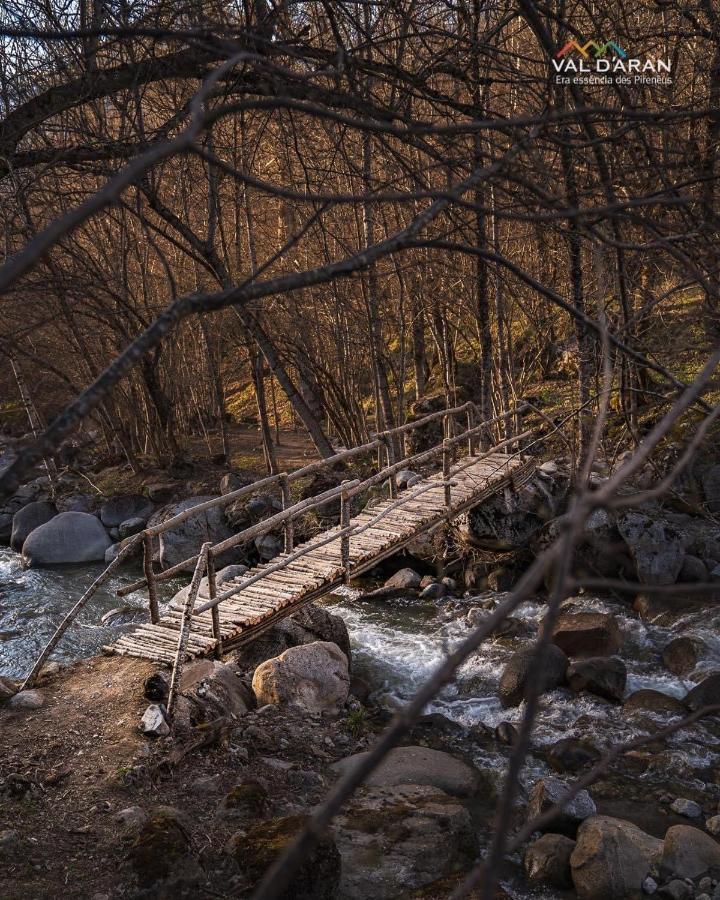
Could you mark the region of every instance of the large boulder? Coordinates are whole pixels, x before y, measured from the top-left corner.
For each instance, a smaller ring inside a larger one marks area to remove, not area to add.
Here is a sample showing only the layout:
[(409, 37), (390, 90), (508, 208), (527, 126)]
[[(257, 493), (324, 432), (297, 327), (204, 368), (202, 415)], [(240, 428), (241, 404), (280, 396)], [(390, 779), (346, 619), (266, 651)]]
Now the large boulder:
[[(532, 646), (515, 652), (509, 660), (501, 676), (499, 686), (499, 696), (501, 703), (505, 708), (517, 706), (524, 700), (528, 687), (528, 676), (535, 648)], [(549, 644), (545, 651), (539, 682), (540, 693), (551, 690), (563, 684), (568, 664), (568, 660), (564, 652), (554, 644)]]
[(675, 583), (682, 568), (685, 552), (685, 539), (678, 528), (668, 522), (653, 518), (633, 510), (620, 516), (617, 522), (618, 528), (628, 547), (636, 566), (638, 578), (643, 584), (664, 585)]
[(710, 871), (716, 878), (720, 873), (720, 844), (711, 837), (699, 829), (689, 825), (674, 825), (666, 832), (660, 864), (661, 874), (666, 877), (672, 876), (695, 879)]
[(385, 588), (390, 588), (414, 590), (420, 588), (421, 576), (411, 568), (403, 568), (387, 579), (384, 585)]
[(597, 509), (589, 516), (585, 524), (585, 530), (575, 550), (575, 567), (579, 576), (586, 575), (604, 577), (624, 577), (636, 580), (635, 564), (630, 557), (627, 546), (619, 532), (614, 517), (605, 509)]
[[(542, 826), (541, 830), (564, 834), (574, 838), (580, 823), (597, 812), (596, 805), (587, 790), (582, 790), (578, 794), (568, 801), (563, 803), (562, 807), (553, 817), (550, 823)], [(528, 799), (527, 818), (533, 819), (549, 811), (552, 807), (561, 802), (570, 788), (562, 781), (553, 777), (544, 777), (535, 783)]]
[(624, 695), (627, 676), (627, 670), (623, 661), (617, 657), (590, 657), (572, 662), (568, 668), (566, 675), (568, 683), (571, 689), (577, 692), (586, 691), (611, 701), (621, 701)]
[(552, 640), (568, 657), (583, 657), (608, 656), (618, 652), (622, 645), (622, 634), (614, 616), (609, 613), (579, 612), (577, 613), (562, 613), (558, 618), (553, 630)]
[(681, 702), (690, 710), (695, 711), (705, 706), (720, 704), (720, 672), (715, 672), (707, 677), (687, 693)]
[[(365, 780), (364, 784), (369, 787), (389, 787), (404, 784), (414, 784), (425, 785), (439, 789), (450, 795), (461, 797), (470, 797), (476, 793), (480, 785), (480, 774), (478, 770), (445, 752), (418, 746), (393, 748)], [(333, 770), (343, 775), (354, 769), (367, 757), (368, 753), (358, 753), (339, 761), (332, 766)]]
[(526, 849), (524, 860), (524, 866), (525, 872), (531, 884), (540, 884), (544, 883), (560, 889), (567, 889), (572, 887), (570, 859), (575, 847), (575, 841), (563, 835), (547, 833), (543, 835)]
[(0, 544), (6, 544), (10, 542), (14, 515), (9, 512), (0, 513)]
[(336, 712), (346, 703), (349, 691), (349, 675), (347, 658), (337, 645), (330, 642), (318, 641), (313, 643), (290, 648), (280, 655), (261, 664), (254, 672), (252, 684), (259, 706), (267, 704), (298, 707), (313, 713)]
[(456, 799), (432, 787), (416, 785), (403, 785), (392, 787), (363, 788), (346, 804), (334, 822), (333, 831), (342, 859), (342, 877), (339, 891), (334, 895), (349, 900), (387, 900), (404, 896), (447, 875), (466, 868), (476, 853), (473, 828), (468, 810)]
[(720, 464), (715, 464), (710, 466), (702, 473), (701, 480), (702, 488), (708, 511), (713, 514), (720, 511)]
[(64, 564), (104, 561), (106, 551), (111, 545), (111, 540), (98, 518), (90, 514), (78, 512), (65, 512), (57, 515), (49, 521), (33, 530), (23, 544), (22, 553), (24, 564), (29, 567)]
[(51, 520), (57, 513), (57, 509), (53, 503), (41, 500), (29, 503), (15, 513), (12, 522), (12, 531), (10, 545), (15, 551), (21, 551), (24, 543), (29, 534), (36, 528)]
[(138, 494), (127, 494), (112, 497), (103, 503), (100, 509), (100, 517), (103, 524), (108, 528), (117, 527), (129, 519), (140, 518), (146, 521), (152, 513), (154, 508), (153, 504), (148, 498)]
[(224, 664), (216, 660), (198, 659), (187, 665), (183, 670), (180, 682), (180, 690), (190, 706), (189, 712), (192, 720), (209, 720), (224, 716), (240, 717), (246, 714), (254, 700), (252, 693), (240, 677), (237, 667), (232, 663)]
[[(174, 566), (198, 553), (203, 543), (210, 542), (214, 544), (231, 537), (233, 533), (220, 507), (214, 507), (187, 519), (168, 531), (161, 533), (159, 538), (160, 554), (160, 563), (163, 569)], [(154, 516), (148, 524), (161, 523), (191, 508), (214, 498), (210, 496), (197, 496), (165, 507)], [(243, 547), (235, 547), (221, 555), (216, 561), (219, 568), (242, 560)], [(186, 570), (192, 572), (195, 563), (186, 565)]]
[(693, 671), (697, 664), (699, 656), (705, 646), (703, 641), (698, 638), (686, 635), (672, 639), (663, 649), (661, 654), (663, 663), (668, 670), (677, 675), (686, 675)]
[(572, 878), (579, 900), (640, 900), (643, 896), (642, 883), (659, 861), (663, 845), (661, 841), (647, 834), (630, 822), (606, 816), (592, 816), (584, 821), (578, 830), (576, 846), (571, 856)]
[[(238, 831), (231, 837), (226, 846), (226, 853), (237, 861), (243, 881), (243, 890), (235, 896), (248, 896), (277, 858), (305, 827), (308, 821), (307, 816), (293, 815), (267, 821), (255, 822), (246, 829)], [(333, 900), (337, 897), (341, 870), (341, 859), (334, 838), (326, 833), (320, 837), (314, 848), (305, 856), (291, 878), (288, 888), (277, 896), (278, 900)]]

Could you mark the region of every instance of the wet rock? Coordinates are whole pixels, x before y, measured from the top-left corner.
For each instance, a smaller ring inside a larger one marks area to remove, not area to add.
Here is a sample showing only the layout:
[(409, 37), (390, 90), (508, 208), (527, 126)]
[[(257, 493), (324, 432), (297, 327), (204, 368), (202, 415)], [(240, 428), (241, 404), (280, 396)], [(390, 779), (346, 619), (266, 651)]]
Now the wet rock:
[(383, 586), (385, 588), (408, 590), (414, 590), (419, 588), (421, 580), (421, 576), (411, 568), (405, 568), (398, 571), (385, 582)]
[(14, 550), (20, 551), (28, 535), (36, 528), (51, 520), (57, 513), (57, 509), (53, 503), (45, 501), (35, 501), (28, 504), (15, 513), (12, 522), (12, 530), (10, 544)]
[(627, 676), (627, 670), (623, 661), (617, 657), (591, 657), (573, 662), (569, 665), (566, 675), (568, 683), (572, 690), (579, 692), (587, 691), (608, 700), (620, 702), (624, 695)]
[(703, 583), (707, 581), (709, 576), (707, 568), (702, 560), (697, 557), (690, 555), (686, 555), (684, 559), (677, 579), (678, 583)]
[(347, 658), (334, 643), (322, 641), (290, 648), (280, 655), (261, 664), (254, 672), (252, 684), (259, 706), (266, 704), (296, 706), (315, 713), (326, 711), (337, 712), (347, 700), (349, 689), (349, 676)]
[(693, 711), (697, 710), (704, 706), (720, 704), (720, 671), (710, 675), (688, 692), (682, 701), (685, 707)]
[(151, 704), (145, 711), (140, 722), (139, 729), (144, 734), (148, 736), (157, 737), (167, 736), (170, 732), (163, 710), (159, 704)]
[(33, 530), (24, 542), (22, 550), (23, 560), (26, 566), (33, 567), (48, 565), (104, 561), (106, 551), (111, 543), (106, 531), (97, 517), (86, 513), (74, 512), (59, 513), (49, 521)]
[[(582, 790), (558, 811), (550, 823), (543, 826), (541, 830), (564, 834), (570, 837), (574, 837), (581, 822), (596, 813), (596, 806), (590, 795), (586, 790)], [(553, 777), (545, 777), (536, 782), (532, 789), (528, 801), (527, 816), (530, 820), (545, 813), (562, 799), (568, 790), (568, 786), (563, 782)]]
[[(209, 541), (215, 544), (232, 536), (233, 532), (228, 524), (220, 507), (213, 507), (186, 520), (170, 530), (163, 532), (159, 538), (161, 568), (168, 568), (178, 564), (198, 553), (203, 543)], [(196, 496), (164, 507), (152, 516), (148, 524), (159, 524), (191, 508), (214, 498), (210, 496)], [(218, 568), (239, 562), (243, 549), (235, 547), (220, 556), (216, 561)], [(191, 573), (194, 569), (194, 563), (186, 565), (186, 570)]]
[(702, 814), (702, 808), (694, 801), (684, 798), (678, 798), (670, 805), (673, 812), (688, 818), (699, 818)]
[(135, 518), (141, 518), (145, 523), (154, 510), (153, 504), (148, 498), (138, 494), (127, 494), (113, 497), (104, 502), (100, 509), (100, 518), (105, 528), (119, 527), (123, 522)]
[(342, 858), (342, 881), (336, 895), (351, 900), (388, 900), (409, 894), (413, 891), (468, 865), (475, 853), (474, 833), (469, 813), (459, 801), (431, 787), (414, 785), (404, 785), (390, 788), (363, 788), (343, 809), (335, 821), (334, 833)]
[(579, 900), (636, 900), (641, 894), (643, 884), (660, 857), (663, 844), (629, 822), (606, 816), (591, 816), (578, 829), (576, 846), (571, 857), (572, 878)]
[(699, 656), (705, 645), (698, 637), (683, 636), (671, 640), (663, 649), (661, 653), (663, 663), (668, 670), (677, 675), (685, 675), (689, 673), (696, 667)]
[[(251, 890), (283, 851), (306, 825), (308, 820), (306, 816), (292, 815), (264, 822), (254, 823), (246, 830), (236, 832), (226, 844), (226, 853), (235, 859), (239, 867), (245, 883), (246, 890)], [(305, 856), (293, 875), (289, 887), (278, 896), (278, 900), (333, 900), (337, 896), (341, 869), (341, 859), (334, 838), (327, 833), (322, 835), (313, 849)]]
[(122, 522), (118, 528), (118, 534), (120, 539), (123, 540), (140, 532), (144, 529), (146, 521), (144, 518), (138, 517), (132, 517)]
[(40, 709), (44, 704), (44, 697), (42, 693), (36, 690), (22, 690), (12, 695), (6, 702), (6, 706), (11, 709), (16, 710), (30, 711)]
[(419, 599), (439, 599), (443, 597), (448, 593), (447, 588), (444, 584), (435, 582), (422, 589), (419, 595)]
[(552, 641), (569, 657), (582, 657), (609, 656), (620, 651), (623, 642), (622, 634), (614, 616), (609, 613), (581, 612), (579, 613), (562, 613), (558, 618), (553, 631)]
[(711, 837), (699, 829), (688, 825), (677, 825), (669, 827), (665, 837), (659, 871), (666, 877), (697, 878), (707, 873), (720, 874), (720, 845)]
[(658, 896), (666, 900), (690, 900), (693, 896), (693, 889), (686, 882), (679, 879), (674, 879), (659, 889)]
[[(477, 769), (444, 752), (419, 746), (393, 748), (364, 782), (368, 787), (388, 787), (404, 784), (412, 784), (425, 785), (439, 789), (450, 795), (461, 797), (470, 797), (477, 793), (481, 783), (481, 774)], [(359, 753), (339, 761), (332, 766), (333, 771), (343, 775), (357, 767), (368, 754)]]
[(512, 747), (516, 742), (519, 735), (517, 728), (512, 723), (505, 721), (503, 721), (495, 728), (494, 733), (495, 738), (501, 743)]
[(220, 803), (219, 814), (224, 818), (250, 818), (255, 819), (262, 818), (266, 813), (269, 807), (268, 791), (259, 781), (253, 779), (241, 782), (231, 789)]
[[(499, 686), (499, 698), (502, 705), (507, 708), (519, 705), (524, 699), (528, 686), (527, 681), (534, 652), (534, 647), (530, 646), (514, 653), (509, 660), (501, 676)], [(564, 683), (568, 661), (563, 651), (553, 643), (546, 648), (539, 680), (540, 692), (545, 692), (553, 689)]]
[(685, 554), (684, 540), (678, 529), (669, 523), (656, 518), (651, 518), (637, 511), (630, 511), (618, 517), (617, 526), (629, 549), (636, 566), (638, 578), (643, 584), (664, 585), (675, 583), (681, 570)]
[(190, 880), (200, 874), (197, 862), (190, 852), (190, 839), (184, 818), (178, 810), (167, 806), (159, 806), (149, 810), (147, 819), (139, 829), (127, 852), (127, 856), (135, 873), (141, 888), (151, 888), (161, 881), (184, 878)]
[(716, 837), (720, 837), (720, 815), (716, 815), (706, 820), (705, 826), (707, 831), (712, 835)]
[(531, 884), (540, 884), (544, 883), (560, 889), (572, 888), (572, 880), (570, 864), (570, 858), (575, 846), (575, 841), (563, 835), (547, 833), (527, 847), (524, 858), (524, 871)]
[(558, 772), (576, 772), (594, 765), (600, 759), (600, 753), (595, 746), (588, 741), (566, 738), (558, 741), (549, 748), (547, 756), (548, 762), (553, 769)]
[(644, 710), (664, 714), (685, 714), (685, 709), (680, 701), (673, 696), (651, 689), (642, 689), (633, 693), (624, 701), (623, 708), (628, 711)]

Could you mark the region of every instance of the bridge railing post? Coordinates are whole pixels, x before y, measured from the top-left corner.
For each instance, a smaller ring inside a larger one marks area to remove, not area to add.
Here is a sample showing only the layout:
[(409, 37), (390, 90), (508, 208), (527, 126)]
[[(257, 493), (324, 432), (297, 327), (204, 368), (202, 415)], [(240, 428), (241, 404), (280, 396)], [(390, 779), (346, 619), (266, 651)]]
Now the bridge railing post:
[[(220, 659), (222, 655), (222, 636), (220, 628), (219, 603), (211, 607), (212, 633), (216, 642), (215, 653), (216, 658)], [(208, 550), (207, 557), (207, 575), (209, 600), (214, 601), (217, 595), (217, 589), (216, 572), (213, 554), (211, 550)]]
[[(341, 564), (343, 569), (344, 579), (348, 583), (350, 570), (350, 534), (346, 533), (341, 536)], [(350, 509), (351, 503), (348, 491), (344, 490), (341, 494), (340, 527), (341, 531), (348, 529), (350, 521)]]
[(451, 494), (450, 477), (451, 455), (452, 450), (449, 438), (444, 438), (442, 446), (442, 469), (444, 485), (444, 500), (447, 512), (449, 513), (451, 508)]
[[(394, 445), (392, 440), (392, 436), (385, 432), (381, 438), (384, 444), (386, 451), (387, 464), (389, 468), (394, 465), (396, 461), (395, 454)], [(389, 493), (390, 499), (395, 499), (397, 496), (397, 482), (396, 475), (394, 472), (390, 475), (389, 482)]]
[[(473, 406), (468, 406), (466, 417), (467, 425), (467, 429), (470, 433), (474, 426), (474, 410)], [(468, 455), (472, 456), (474, 452), (474, 436), (469, 433), (467, 440), (467, 445)]]
[(148, 599), (150, 619), (152, 624), (156, 624), (159, 620), (159, 608), (157, 594), (157, 589), (153, 567), (153, 555), (152, 538), (149, 534), (145, 534), (143, 540), (143, 567), (148, 589)]
[[(283, 524), (284, 540), (284, 552), (288, 553), (292, 551), (294, 546), (294, 523), (290, 516)], [(282, 504), (283, 510), (288, 509), (292, 504), (289, 479), (287, 473), (280, 474), (280, 482), (282, 498)]]

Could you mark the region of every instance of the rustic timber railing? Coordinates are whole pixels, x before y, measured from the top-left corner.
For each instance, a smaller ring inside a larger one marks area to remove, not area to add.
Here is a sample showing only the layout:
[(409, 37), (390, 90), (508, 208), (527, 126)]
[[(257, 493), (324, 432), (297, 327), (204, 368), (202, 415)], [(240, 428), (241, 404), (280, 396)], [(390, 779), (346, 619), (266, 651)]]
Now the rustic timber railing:
[[(518, 453), (532, 431), (519, 431), (525, 406), (521, 405), (502, 415), (475, 425), (476, 406), (470, 402), (450, 409), (444, 409), (375, 436), (373, 440), (290, 472), (269, 476), (224, 495), (196, 505), (129, 538), (118, 554), (66, 615), (25, 680), (24, 688), (31, 685), (72, 621), (104, 582), (142, 545), (144, 577), (118, 590), (120, 597), (147, 586), (149, 623), (122, 637), (106, 651), (150, 658), (174, 665), (167, 710), (172, 709), (182, 666), (188, 656), (219, 655), (224, 651), (253, 639), (274, 623), (400, 549), (405, 544), (510, 484), (528, 478), (535, 466)], [(157, 574), (153, 567), (154, 539), (212, 508), (226, 506), (250, 494), (273, 486), (281, 489), (282, 511), (214, 545), (207, 543), (196, 554)], [(218, 594), (214, 561), (226, 551), (282, 527), (285, 547), (278, 557), (228, 582), (229, 586)], [(363, 480), (352, 480), (293, 504), (290, 486), (300, 479), (376, 451), (378, 472)], [(296, 548), (294, 544), (294, 519), (339, 498), (340, 525)], [(160, 617), (157, 585), (193, 567), (193, 577), (182, 609)], [(405, 457), (407, 433), (442, 419), (443, 441), (423, 451)], [(440, 456), (441, 472), (398, 495), (396, 475), (403, 469), (429, 463)], [(368, 488), (387, 481), (389, 499), (351, 519), (351, 501)], [(510, 420), (518, 432), (492, 446), (492, 425)], [(197, 605), (204, 574), (207, 581), (207, 601)], [(457, 427), (458, 417), (464, 419), (464, 430)], [(458, 463), (461, 447), (468, 454)], [(401, 520), (394, 515), (399, 508), (404, 511)]]

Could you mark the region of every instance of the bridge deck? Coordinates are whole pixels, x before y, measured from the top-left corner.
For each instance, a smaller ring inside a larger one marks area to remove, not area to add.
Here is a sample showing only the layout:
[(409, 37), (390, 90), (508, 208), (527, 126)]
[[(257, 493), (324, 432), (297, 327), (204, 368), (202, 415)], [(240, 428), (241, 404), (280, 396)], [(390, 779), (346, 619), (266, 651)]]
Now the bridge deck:
[[(252, 640), (273, 624), (343, 583), (344, 575), (341, 563), (341, 542), (339, 538), (313, 550), (220, 603), (219, 614), (223, 651), (235, 648)], [(427, 489), (421, 496), (387, 512), (386, 516), (350, 540), (350, 573), (355, 576), (371, 568), (447, 518), (441, 474), (434, 474), (414, 485), (407, 494)], [(459, 514), (510, 485), (518, 486), (532, 474), (534, 466), (531, 461), (496, 453), (472, 463), (468, 457), (462, 460), (462, 471), (452, 473), (451, 518)], [(170, 610), (156, 625), (147, 623), (124, 635), (105, 651), (122, 655), (130, 655), (171, 663), (177, 650), (182, 612)], [(211, 655), (217, 647), (213, 637), (211, 613), (207, 611), (193, 617), (187, 651), (190, 658)], [(362, 527), (395, 504), (397, 500), (386, 500), (350, 519), (350, 525)], [(238, 583), (278, 563), (289, 554), (283, 554), (266, 564), (256, 567), (234, 581)], [(293, 549), (293, 554), (318, 541), (317, 537)], [(223, 593), (234, 585), (231, 581), (221, 584)], [(339, 525), (322, 536), (327, 537), (339, 530)]]

